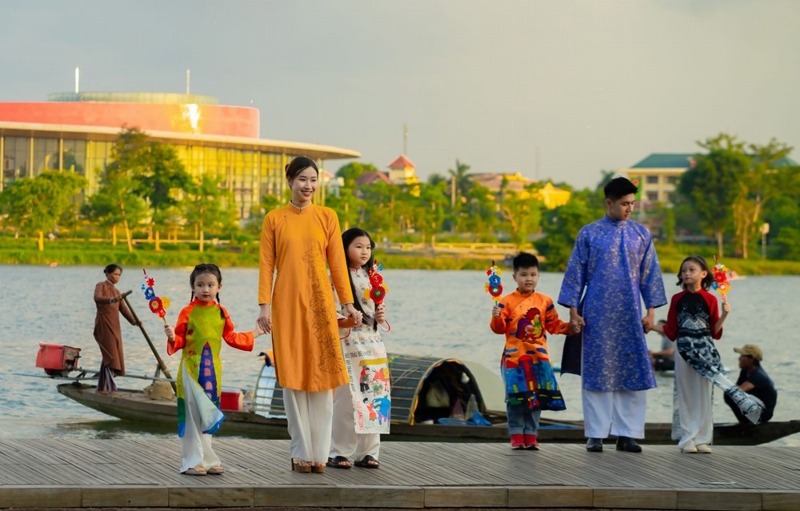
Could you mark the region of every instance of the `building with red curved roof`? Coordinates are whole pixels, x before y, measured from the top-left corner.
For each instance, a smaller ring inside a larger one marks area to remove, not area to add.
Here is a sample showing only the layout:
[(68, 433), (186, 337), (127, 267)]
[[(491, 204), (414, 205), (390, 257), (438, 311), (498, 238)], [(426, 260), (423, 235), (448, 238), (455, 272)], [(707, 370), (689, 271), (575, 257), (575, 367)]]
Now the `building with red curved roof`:
[(316, 160), (322, 168), (326, 160), (360, 157), (360, 153), (354, 150), (309, 143), (260, 139), (260, 114), (258, 108), (220, 105), (215, 97), (194, 94), (126, 92), (77, 92), (50, 94), (45, 102), (0, 102), (0, 153), (2, 160), (0, 171), (0, 191), (18, 179), (37, 176), (47, 170), (71, 171), (86, 177), (89, 183), (85, 192), (90, 195), (97, 190), (104, 171), (111, 158), (112, 147), (123, 128), (136, 128), (144, 132), (153, 140), (174, 146), (187, 171), (193, 176), (208, 174), (223, 178), (224, 186), (234, 193), (241, 218), (249, 218), (251, 207), (258, 204), (263, 195), (282, 193), (286, 186), (283, 168), (296, 155), (304, 155)]

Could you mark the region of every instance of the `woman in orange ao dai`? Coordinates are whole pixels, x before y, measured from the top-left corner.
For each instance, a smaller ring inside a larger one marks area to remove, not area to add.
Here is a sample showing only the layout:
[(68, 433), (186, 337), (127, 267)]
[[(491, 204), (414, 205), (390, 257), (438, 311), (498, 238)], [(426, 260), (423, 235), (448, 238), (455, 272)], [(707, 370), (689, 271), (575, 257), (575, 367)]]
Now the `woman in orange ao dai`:
[[(314, 161), (306, 157), (296, 157), (286, 167), (286, 177), (293, 196), (288, 204), (269, 212), (264, 219), (261, 236), (259, 276), (259, 326), (272, 335), (278, 379), (284, 394), (293, 471), (323, 473), (328, 457), (331, 439), (333, 390), (349, 381), (340, 346), (335, 304), (330, 283), (331, 279), (341, 303), (357, 325), (361, 323), (361, 313), (354, 308), (338, 217), (332, 209), (314, 205), (311, 200), (319, 184), (319, 170)], [(330, 280), (326, 271), (326, 262), (330, 272)]]

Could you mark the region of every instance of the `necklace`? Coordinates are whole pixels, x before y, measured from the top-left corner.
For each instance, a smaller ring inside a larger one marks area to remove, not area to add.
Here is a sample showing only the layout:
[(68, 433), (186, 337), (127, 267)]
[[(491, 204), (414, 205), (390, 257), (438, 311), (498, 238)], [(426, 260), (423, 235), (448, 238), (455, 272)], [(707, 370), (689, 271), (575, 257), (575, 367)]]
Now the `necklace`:
[(302, 210), (306, 208), (311, 205), (311, 202), (309, 202), (303, 206), (300, 206), (296, 205), (290, 198), (290, 204), (296, 208)]

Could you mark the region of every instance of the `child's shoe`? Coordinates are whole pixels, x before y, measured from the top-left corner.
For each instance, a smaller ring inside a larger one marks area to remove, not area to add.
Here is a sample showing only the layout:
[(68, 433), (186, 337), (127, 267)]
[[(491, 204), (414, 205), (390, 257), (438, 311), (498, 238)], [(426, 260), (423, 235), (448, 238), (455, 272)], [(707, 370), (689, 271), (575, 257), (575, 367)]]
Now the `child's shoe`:
[(523, 434), (512, 434), (510, 440), (511, 444), (511, 448), (515, 450), (520, 450), (526, 448), (525, 442), (525, 438)]
[(537, 435), (533, 434), (524, 434), (524, 441), (525, 449), (530, 450), (539, 450), (539, 445)]
[(698, 453), (706, 454), (710, 454), (712, 451), (709, 445), (707, 444), (697, 444), (696, 447)]

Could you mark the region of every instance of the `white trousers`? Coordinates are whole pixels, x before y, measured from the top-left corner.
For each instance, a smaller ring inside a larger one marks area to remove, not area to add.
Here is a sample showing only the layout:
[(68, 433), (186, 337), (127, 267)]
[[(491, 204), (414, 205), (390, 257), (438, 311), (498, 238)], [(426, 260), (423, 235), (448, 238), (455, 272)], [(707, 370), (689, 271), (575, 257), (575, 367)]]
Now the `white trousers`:
[[(184, 393), (185, 405), (185, 427), (184, 436), (180, 437), (181, 465), (180, 473), (200, 465), (205, 469), (222, 464), (212, 448), (212, 435), (202, 433), (203, 428), (197, 403), (194, 398), (194, 392), (187, 388)], [(183, 378), (184, 386), (193, 384), (184, 368)]]
[(286, 411), (288, 431), (291, 438), (290, 445), (290, 457), (297, 460), (319, 463), (327, 462), (331, 443), (333, 391), (329, 390), (317, 392), (310, 392), (288, 389), (283, 389), (284, 402)]
[(615, 436), (623, 436), (638, 439), (644, 438), (646, 406), (646, 391), (590, 391), (583, 388), (582, 397), (585, 437), (605, 439), (610, 435)]
[(685, 362), (678, 354), (675, 358), (675, 376), (677, 391), (678, 427), (679, 440), (678, 445), (681, 449), (703, 444), (711, 444), (713, 437), (713, 412), (712, 399), (713, 383), (701, 375)]
[(333, 417), (331, 443), (330, 457), (342, 456), (347, 458), (351, 461), (359, 461), (369, 454), (377, 460), (379, 455), (380, 433), (356, 433), (352, 393), (349, 384), (338, 386), (334, 391), (333, 404)]

